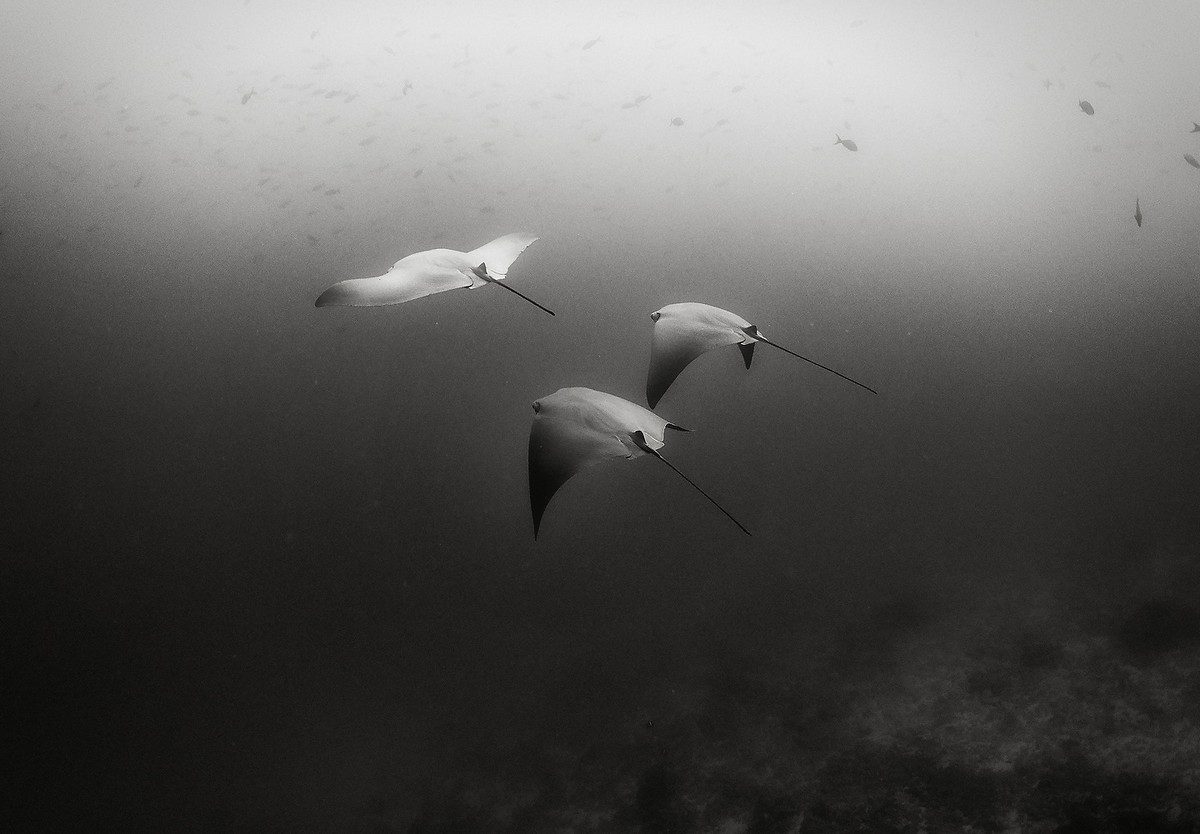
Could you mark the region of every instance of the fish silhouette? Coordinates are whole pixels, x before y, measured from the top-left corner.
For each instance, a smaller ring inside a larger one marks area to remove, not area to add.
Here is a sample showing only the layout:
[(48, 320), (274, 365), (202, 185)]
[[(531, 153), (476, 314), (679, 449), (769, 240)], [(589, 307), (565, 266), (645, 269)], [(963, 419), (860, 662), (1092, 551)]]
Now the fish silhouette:
[(1094, 109), (1092, 105), (1089, 101), (1085, 100), (1080, 100), (1079, 105), (1080, 109), (1086, 114), (1090, 116), (1094, 115)]
[(1142, 225), (1143, 216), (1140, 210), (1140, 198), (1135, 198), (1135, 213), (1134, 217), (1138, 227), (1140, 228)]
[(836, 140), (835, 145), (842, 144), (848, 151), (857, 151), (858, 149), (856, 142), (851, 139), (842, 139), (839, 135), (835, 134)]
[(1200, 169), (1200, 162), (1192, 155), (1188, 153), (1185, 153), (1184, 156), (1185, 161), (1190, 165), (1195, 168)]

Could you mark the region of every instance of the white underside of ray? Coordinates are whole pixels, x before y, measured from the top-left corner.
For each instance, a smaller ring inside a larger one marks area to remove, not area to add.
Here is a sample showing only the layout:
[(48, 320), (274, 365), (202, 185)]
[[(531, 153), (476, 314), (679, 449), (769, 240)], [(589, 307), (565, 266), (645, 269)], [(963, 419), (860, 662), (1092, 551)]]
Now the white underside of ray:
[(316, 301), (316, 306), (381, 306), (397, 304), (453, 289), (474, 288), (489, 283), (473, 271), (482, 264), (486, 264), (489, 277), (503, 279), (513, 262), (537, 237), (533, 235), (518, 233), (503, 236), (470, 252), (442, 249), (436, 249), (411, 254), (397, 261), (385, 275), (342, 281), (325, 290)]
[(756, 341), (743, 330), (751, 323), (731, 312), (702, 303), (686, 302), (668, 305), (651, 315), (654, 320), (650, 366), (647, 379), (647, 400), (653, 407), (687, 365), (707, 351), (727, 345), (738, 344), (751, 344)]

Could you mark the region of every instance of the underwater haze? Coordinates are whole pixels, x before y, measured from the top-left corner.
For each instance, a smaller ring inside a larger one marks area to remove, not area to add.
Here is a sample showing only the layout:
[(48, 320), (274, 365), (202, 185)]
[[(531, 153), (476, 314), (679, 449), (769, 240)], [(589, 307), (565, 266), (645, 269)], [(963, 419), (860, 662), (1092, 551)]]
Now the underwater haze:
[[(9, 0), (0, 27), (0, 429), (1, 816), (5, 831), (246, 832), (716, 832), (1200, 830), (1200, 125), (1200, 6), (1192, 2), (355, 2)], [(764, 345), (749, 370), (731, 345), (705, 352), (682, 372), (653, 411), (691, 431), (669, 433), (663, 453), (753, 534), (748, 537), (664, 465), (641, 457), (588, 467), (557, 490), (534, 537), (527, 458), (534, 402), (564, 387), (587, 386), (644, 405), (654, 311), (674, 302), (702, 302), (737, 313), (780, 344), (878, 391), (878, 395)], [(333, 283), (384, 274), (400, 257), (438, 247), (467, 252), (510, 232), (539, 236), (510, 267), (505, 283), (556, 312), (552, 317), (493, 285), (381, 307), (314, 306)]]

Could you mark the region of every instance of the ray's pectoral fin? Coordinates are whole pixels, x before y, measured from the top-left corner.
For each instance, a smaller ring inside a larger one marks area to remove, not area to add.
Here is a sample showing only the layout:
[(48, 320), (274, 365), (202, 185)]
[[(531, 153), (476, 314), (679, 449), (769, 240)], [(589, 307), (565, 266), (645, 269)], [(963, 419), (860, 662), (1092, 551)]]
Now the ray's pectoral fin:
[(674, 349), (668, 348), (660, 350), (656, 344), (653, 350), (646, 385), (646, 395), (648, 404), (653, 409), (683, 370), (703, 352), (686, 349)]
[(743, 357), (746, 369), (751, 367), (755, 343), (753, 341), (746, 344), (741, 343), (737, 344)]
[(486, 263), (480, 263), (479, 266), (473, 268), (474, 274), (482, 280), (496, 285), (500, 286), (547, 313), (553, 316), (556, 314), (551, 310), (518, 291), (507, 284), (492, 277), (487, 271)]
[[(636, 445), (643, 451), (661, 461), (682, 478), (726, 516), (746, 535), (751, 535), (750, 531), (725, 509), (712, 497), (680, 470), (663, 457), (657, 450), (649, 446), (642, 431), (637, 430), (631, 433), (631, 437)], [(680, 427), (668, 423), (668, 427), (685, 430)]]
[(548, 504), (562, 485), (581, 470), (605, 460), (629, 456), (629, 450), (615, 435), (591, 431), (570, 421), (551, 418), (534, 419), (531, 429), (528, 448), (529, 488), (535, 539), (538, 535), (542, 518)]
[(831, 368), (792, 351), (768, 339), (759, 333), (756, 326), (751, 325), (742, 329), (747, 336), (770, 345), (796, 358), (800, 359), (835, 375), (874, 394), (879, 392)]
[(528, 449), (529, 479), (529, 488), (535, 540), (538, 534), (542, 517), (548, 504), (560, 487), (583, 467), (589, 463), (594, 451), (588, 447), (586, 440), (557, 421), (541, 421), (535, 420), (531, 430)]

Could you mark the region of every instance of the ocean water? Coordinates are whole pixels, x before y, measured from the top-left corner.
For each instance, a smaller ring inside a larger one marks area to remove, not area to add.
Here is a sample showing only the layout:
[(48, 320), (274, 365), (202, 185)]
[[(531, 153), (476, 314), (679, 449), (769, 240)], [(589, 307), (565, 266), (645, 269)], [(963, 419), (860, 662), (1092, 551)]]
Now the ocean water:
[[(1200, 154), (1200, 9), (1194, 4), (363, 2), (76, 3), (12, 0), (0, 28), (0, 390), (2, 813), (14, 831), (743, 832), (875, 830), (1194, 830), (1200, 823), (1200, 515), (1200, 174), (1183, 156)], [(705, 353), (681, 374), (655, 411), (692, 431), (669, 434), (663, 453), (752, 531), (749, 538), (662, 465), (644, 458), (592, 466), (562, 486), (533, 539), (526, 460), (533, 400), (581, 385), (643, 403), (654, 309), (696, 300), (737, 312), (779, 343), (878, 390), (877, 396), (763, 345), (748, 371), (732, 346)], [(493, 286), (378, 308), (314, 307), (316, 296), (338, 280), (381, 275), (401, 256), (438, 247), (468, 251), (511, 231), (540, 236), (509, 269), (507, 283), (557, 312), (553, 318)]]

